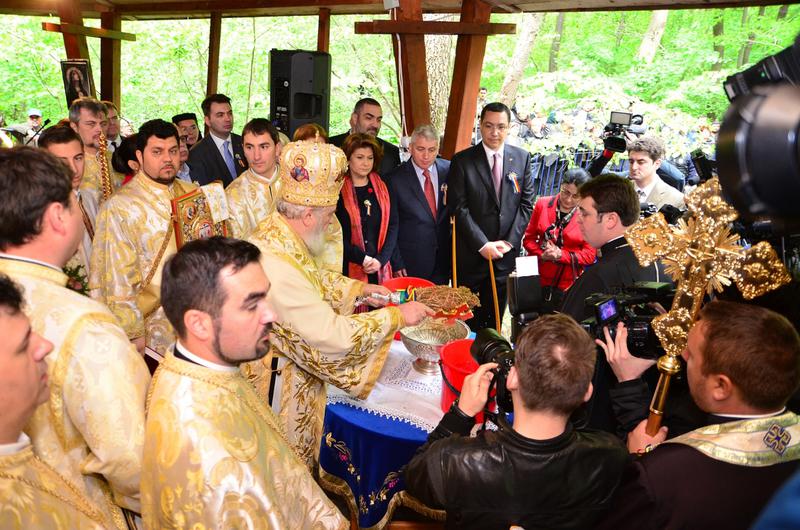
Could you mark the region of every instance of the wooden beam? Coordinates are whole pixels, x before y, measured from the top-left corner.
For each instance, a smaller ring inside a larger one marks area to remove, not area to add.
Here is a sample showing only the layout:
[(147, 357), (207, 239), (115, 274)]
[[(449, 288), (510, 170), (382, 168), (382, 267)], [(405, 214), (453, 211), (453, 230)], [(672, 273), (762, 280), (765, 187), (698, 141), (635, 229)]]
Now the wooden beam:
[[(66, 32), (62, 32), (65, 46), (66, 55), (68, 59), (83, 59), (90, 60), (86, 39), (85, 35)], [(62, 24), (83, 26), (83, 21), (80, 3), (76, 0), (65, 0), (58, 4), (58, 13)]]
[[(100, 91), (103, 99), (112, 101), (120, 110), (121, 92), (120, 72), (121, 68), (121, 40), (110, 38), (103, 38), (101, 41), (101, 76)], [(121, 28), (121, 19), (120, 14), (112, 13), (101, 13), (101, 27), (106, 30), (113, 32), (120, 32)]]
[[(393, 45), (395, 53), (395, 57), (402, 116), (402, 135), (409, 135), (417, 125), (430, 124), (430, 100), (428, 83), (424, 34), (412, 34), (394, 33), (393, 38)], [(400, 0), (400, 7), (392, 10), (393, 23), (404, 24), (412, 21), (422, 23), (422, 8), (420, 0)]]
[(444, 21), (416, 21), (374, 20), (355, 23), (355, 34), (409, 34), (432, 35), (436, 34), (443, 35), (483, 35), (516, 34), (516, 25), (509, 23), (496, 23), (492, 24), (452, 22)]
[(224, 7), (226, 13), (241, 10), (252, 10), (262, 8), (274, 9), (300, 7), (311, 7), (316, 9), (340, 6), (382, 5), (380, 0), (271, 0), (267, 3), (257, 0), (228, 0), (221, 6), (219, 0), (190, 0), (185, 2), (168, 2), (134, 3), (118, 4), (117, 9), (123, 14), (170, 12), (181, 13), (205, 13)]
[(317, 47), (317, 51), (322, 52), (328, 52), (330, 43), (330, 22), (331, 10), (328, 8), (320, 8), (318, 16), (318, 26)]
[[(457, 43), (454, 68), (443, 144), (441, 149), (443, 158), (450, 158), (457, 152), (469, 147), (475, 120), (476, 106), (487, 39), (487, 35), (459, 35)], [(491, 6), (479, 0), (463, 0), (460, 22), (488, 23), (491, 15)]]
[[(96, 28), (67, 23), (58, 24), (46, 22), (42, 22), (42, 29), (45, 31), (76, 35), (95, 37), (105, 39), (109, 39), (135, 41), (136, 37), (135, 34), (100, 28)], [(104, 13), (100, 16), (108, 15), (110, 13)]]
[(209, 49), (207, 71), (207, 87), (206, 91), (207, 95), (217, 93), (218, 87), (218, 78), (221, 32), (221, 27), (222, 19), (221, 12), (216, 11), (211, 14), (210, 22)]

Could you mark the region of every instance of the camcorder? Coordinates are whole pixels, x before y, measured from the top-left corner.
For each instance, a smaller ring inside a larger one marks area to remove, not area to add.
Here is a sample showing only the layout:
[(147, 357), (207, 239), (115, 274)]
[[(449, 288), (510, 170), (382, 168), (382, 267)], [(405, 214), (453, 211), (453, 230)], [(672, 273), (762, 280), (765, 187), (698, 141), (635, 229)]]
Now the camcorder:
[(497, 363), (498, 367), (493, 371), (495, 375), (488, 392), (496, 391), (495, 398), (498, 409), (498, 416), (502, 417), (504, 413), (513, 411), (513, 403), (506, 385), (508, 375), (511, 368), (514, 364), (515, 355), (510, 343), (495, 330), (491, 328), (487, 328), (478, 331), (474, 341), (470, 348), (470, 353), (479, 365), (492, 362)]
[(672, 205), (668, 204), (663, 205), (660, 209), (656, 208), (655, 204), (651, 203), (640, 203), (640, 219), (652, 216), (656, 213), (661, 213), (664, 217), (667, 223), (672, 225), (677, 224), (678, 220), (686, 214), (687, 210), (686, 208), (678, 208)]
[(604, 148), (610, 151), (622, 153), (626, 151), (627, 147), (626, 133), (638, 135), (644, 134), (648, 128), (644, 124), (644, 120), (642, 115), (621, 111), (612, 111), (609, 122), (605, 127), (602, 137)]
[(628, 330), (627, 347), (632, 356), (647, 359), (657, 359), (665, 353), (652, 327), (652, 321), (659, 313), (653, 306), (655, 302), (669, 308), (674, 292), (672, 285), (668, 283), (648, 282), (638, 282), (614, 295), (603, 293), (595, 293), (586, 298), (586, 306), (592, 308), (594, 315), (580, 323), (589, 334), (605, 342), (604, 328), (607, 327), (612, 339), (616, 339), (616, 330), (618, 322), (622, 322)]

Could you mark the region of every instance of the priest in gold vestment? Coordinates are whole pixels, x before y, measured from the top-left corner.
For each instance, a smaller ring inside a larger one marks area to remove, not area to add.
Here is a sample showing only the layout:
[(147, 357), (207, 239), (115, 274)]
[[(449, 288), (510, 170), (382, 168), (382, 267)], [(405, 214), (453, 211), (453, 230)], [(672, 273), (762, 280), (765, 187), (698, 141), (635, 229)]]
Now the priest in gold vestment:
[[(274, 211), (277, 200), (280, 196), (281, 181), (278, 175), (278, 164), (282, 147), (280, 132), (265, 118), (256, 118), (246, 124), (242, 132), (244, 153), (249, 167), (225, 189), (231, 215), (228, 226), (230, 236), (245, 239)], [(313, 259), (322, 268), (337, 272), (342, 270), (343, 256), (342, 229), (338, 219), (334, 217), (325, 232), (326, 243), (324, 251)]]
[[(99, 512), (117, 528), (126, 528), (122, 507), (132, 512), (140, 512), (139, 486), (144, 430), (145, 399), (150, 378), (143, 360), (131, 344), (109, 310), (101, 304), (66, 288), (67, 277), (60, 269), (74, 253), (83, 234), (83, 221), (71, 185), (71, 174), (61, 161), (46, 152), (29, 148), (0, 150), (0, 189), (16, 200), (0, 207), (0, 270), (23, 287), (32, 329), (54, 344), (54, 350), (47, 360), (51, 393), (49, 401), (38, 409), (24, 430), (30, 437), (37, 456), (60, 475)], [(16, 211), (37, 213), (39, 219), (20, 218)]]
[(0, 274), (0, 333), (5, 339), (0, 345), (0, 401), (5, 409), (0, 418), (0, 512), (0, 529), (13, 530), (64, 528), (98, 529), (114, 527), (99, 510), (94, 509), (86, 497), (72, 487), (49, 466), (35, 456), (29, 437), (22, 432), (22, 428), (30, 419), (37, 407), (48, 401), (49, 389), (45, 357), (52, 351), (54, 345), (30, 329), (30, 321), (22, 311), (23, 293), (7, 276)]
[(262, 250), (262, 264), (272, 283), (269, 299), (277, 314), (271, 356), (246, 366), (246, 372), (265, 401), (273, 394), (272, 406), (277, 410), (290, 442), (309, 467), (313, 470), (317, 464), (326, 397), (326, 384), (330, 383), (357, 397), (364, 398), (369, 394), (384, 364), (394, 333), (404, 325), (413, 325), (432, 312), (425, 305), (414, 302), (353, 316), (357, 297), (368, 297), (374, 293), (389, 294), (388, 289), (347, 278), (340, 273), (322, 269), (313, 260), (325, 250), (325, 230), (333, 215), (341, 186), (345, 163), (344, 153), (333, 145), (301, 141), (288, 144), (283, 149), (280, 170), (282, 197), (278, 202), (277, 209), (248, 239)]
[(216, 237), (190, 242), (165, 264), (162, 283), (163, 306), (179, 337), (174, 349), (169, 351), (156, 372), (149, 397), (142, 481), (143, 518), (146, 528), (259, 528), (279, 530), (348, 529), (347, 521), (317, 485), (309, 471), (288, 444), (276, 417), (241, 374), (238, 364), (264, 356), (269, 349), (270, 333), (275, 316), (266, 299), (271, 286), (260, 264), (258, 248), (247, 242), (228, 238)]
[(111, 153), (107, 151), (105, 141), (100, 139), (108, 125), (108, 111), (105, 105), (100, 101), (90, 97), (83, 97), (76, 100), (70, 105), (69, 118), (71, 128), (79, 134), (84, 146), (84, 172), (80, 187), (81, 193), (85, 196), (89, 196), (94, 203), (100, 204), (105, 200), (103, 189), (103, 174), (107, 175), (110, 189), (106, 191), (113, 192), (121, 186), (124, 176), (113, 169), (111, 165)]
[(171, 200), (196, 189), (196, 185), (175, 178), (179, 162), (177, 129), (171, 123), (161, 120), (151, 120), (142, 125), (137, 136), (137, 150), (141, 171), (127, 184), (102, 205), (98, 215), (91, 259), (89, 285), (91, 296), (109, 307), (130, 339), (135, 343), (140, 351), (147, 347), (162, 355), (174, 340), (174, 333), (161, 308), (159, 300), (161, 271), (164, 260), (176, 252), (177, 248), (171, 217)]

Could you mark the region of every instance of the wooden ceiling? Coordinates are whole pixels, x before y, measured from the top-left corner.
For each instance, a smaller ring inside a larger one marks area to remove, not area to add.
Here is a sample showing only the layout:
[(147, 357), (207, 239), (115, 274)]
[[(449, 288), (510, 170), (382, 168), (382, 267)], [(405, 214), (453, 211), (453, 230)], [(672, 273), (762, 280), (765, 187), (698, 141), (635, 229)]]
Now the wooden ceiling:
[[(320, 9), (330, 9), (331, 14), (386, 14), (382, 0), (168, 0), (161, 2), (150, 0), (98, 0), (81, 3), (83, 16), (91, 18), (99, 17), (101, 13), (116, 12), (127, 20), (140, 19), (208, 18), (210, 12), (220, 12), (226, 17), (311, 15), (317, 15)], [(493, 7), (493, 12), (501, 13), (512, 12), (584, 11), (619, 10), (687, 9), (783, 4), (787, 0), (487, 0)], [(0, 0), (0, 13), (23, 15), (56, 15), (61, 0)], [(422, 0), (422, 12), (446, 12), (459, 13), (462, 3), (457, 0)]]

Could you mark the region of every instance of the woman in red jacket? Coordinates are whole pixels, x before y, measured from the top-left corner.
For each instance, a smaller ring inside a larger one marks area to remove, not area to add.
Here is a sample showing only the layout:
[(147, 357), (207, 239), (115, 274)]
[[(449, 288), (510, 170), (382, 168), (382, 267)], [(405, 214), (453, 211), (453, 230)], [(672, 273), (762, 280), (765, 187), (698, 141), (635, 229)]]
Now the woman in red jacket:
[(549, 312), (557, 308), (563, 291), (569, 288), (583, 271), (583, 267), (593, 263), (596, 257), (596, 251), (583, 239), (577, 220), (578, 188), (590, 178), (588, 172), (580, 168), (574, 168), (567, 171), (562, 179), (559, 195), (539, 198), (535, 205), (531, 220), (526, 230), (523, 245), (529, 255), (539, 256), (539, 271), (544, 303), (543, 312)]

